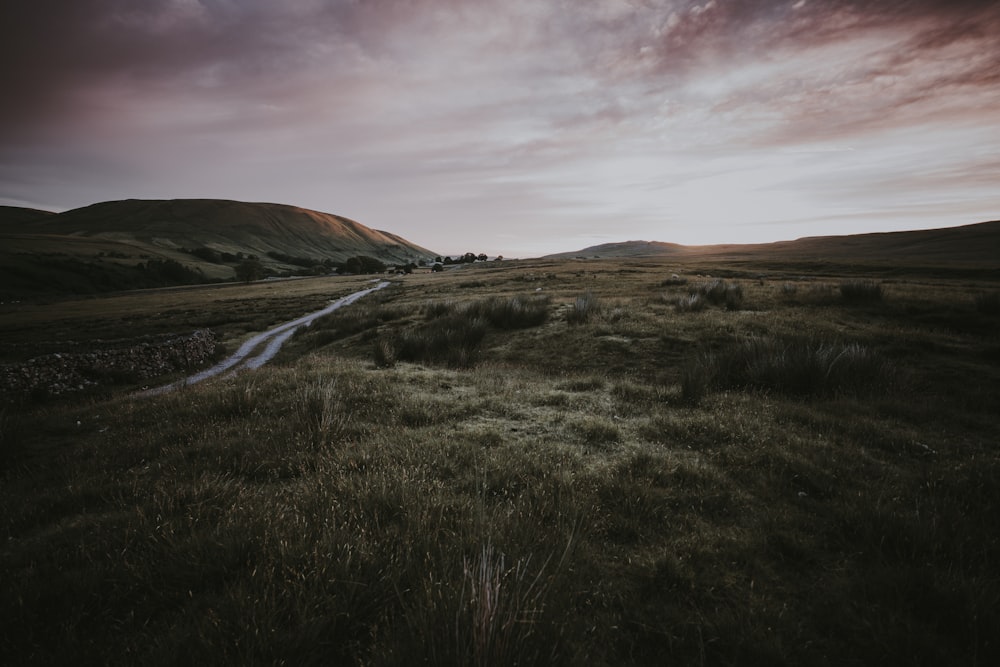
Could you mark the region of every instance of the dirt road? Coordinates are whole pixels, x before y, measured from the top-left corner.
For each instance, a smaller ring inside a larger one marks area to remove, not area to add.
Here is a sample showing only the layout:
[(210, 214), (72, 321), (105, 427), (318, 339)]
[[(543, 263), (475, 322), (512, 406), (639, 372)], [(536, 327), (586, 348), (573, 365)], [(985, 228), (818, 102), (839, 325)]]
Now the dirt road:
[(137, 396), (142, 397), (160, 395), (216, 376), (228, 371), (234, 373), (244, 369), (256, 369), (272, 359), (282, 346), (294, 333), (298, 328), (309, 325), (316, 319), (352, 303), (373, 292), (387, 287), (390, 283), (383, 280), (374, 287), (353, 293), (334, 302), (324, 308), (256, 335), (245, 341), (234, 354), (212, 367), (173, 383), (139, 392)]

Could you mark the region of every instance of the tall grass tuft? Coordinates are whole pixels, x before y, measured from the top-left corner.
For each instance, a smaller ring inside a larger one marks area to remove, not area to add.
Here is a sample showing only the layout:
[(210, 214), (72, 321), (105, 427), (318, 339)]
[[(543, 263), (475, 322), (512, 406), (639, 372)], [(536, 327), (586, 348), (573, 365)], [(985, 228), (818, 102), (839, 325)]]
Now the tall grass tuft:
[(713, 379), (713, 370), (711, 360), (706, 358), (697, 358), (686, 363), (681, 369), (681, 401), (685, 404), (691, 406), (699, 405), (710, 391)]
[(20, 421), (18, 413), (3, 405), (0, 409), (0, 471), (16, 459), (20, 449)]
[(384, 337), (380, 337), (375, 340), (373, 344), (373, 361), (378, 368), (389, 368), (395, 365), (397, 359), (397, 355), (394, 343), (391, 339)]
[(588, 292), (577, 297), (574, 301), (572, 308), (567, 314), (567, 322), (571, 324), (583, 324), (589, 321), (593, 318), (600, 316), (602, 308), (600, 301), (594, 294)]
[(463, 559), (463, 612), (456, 620), (455, 633), (460, 656), (464, 656), (463, 664), (482, 666), (495, 665), (544, 664), (549, 656), (540, 655), (537, 634), (537, 622), (543, 611), (545, 590), (540, 574), (532, 577), (528, 568), (529, 560), (520, 560), (513, 568), (506, 568), (504, 554), (496, 552), (491, 544), (486, 544), (474, 560)]
[(718, 279), (689, 287), (687, 297), (683, 297), (675, 303), (675, 309), (679, 312), (697, 312), (703, 310), (710, 304), (724, 307), (730, 310), (737, 310), (741, 308), (743, 303), (743, 289), (739, 283), (730, 283), (724, 280)]
[(549, 298), (536, 296), (517, 296), (513, 297), (494, 297), (462, 305), (447, 301), (430, 302), (422, 310), (427, 321), (415, 327), (389, 337), (380, 337), (375, 340), (373, 350), (373, 362), (380, 368), (392, 367), (397, 361), (442, 363), (455, 367), (468, 367), (475, 363), (479, 347), (490, 327), (507, 330), (528, 328), (542, 324), (548, 318)]
[(383, 647), (390, 659), (374, 663), (404, 664), (465, 665), (479, 667), (511, 665), (542, 665), (565, 664), (560, 626), (565, 623), (565, 618), (554, 623), (556, 615), (549, 607), (562, 607), (566, 602), (553, 596), (554, 582), (560, 575), (562, 562), (558, 563), (552, 573), (547, 572), (550, 560), (534, 568), (531, 556), (519, 558), (513, 566), (508, 566), (504, 554), (488, 542), (464, 556), (457, 567), (444, 563), (427, 563), (438, 571), (428, 572), (422, 586), (415, 587), (403, 601), (402, 631)]
[(890, 385), (894, 374), (890, 363), (875, 351), (863, 345), (800, 341), (784, 342), (754, 336), (715, 354), (701, 356), (682, 373), (682, 394), (688, 402), (697, 402), (707, 389), (753, 389), (771, 391), (793, 396), (808, 397), (843, 395), (866, 395)]
[(465, 312), (468, 317), (483, 318), (496, 328), (506, 330), (522, 329), (542, 325), (548, 317), (549, 300), (548, 296), (515, 296), (513, 297), (495, 297), (475, 302), (467, 307)]
[(839, 288), (842, 300), (849, 303), (876, 303), (882, 301), (883, 297), (883, 290), (881, 284), (870, 280), (852, 280), (839, 283)]
[(985, 292), (974, 295), (974, 304), (976, 308), (980, 313), (992, 315), (1000, 314), (1000, 292)]
[[(389, 359), (415, 362), (442, 363), (455, 367), (469, 367), (475, 362), (479, 346), (488, 329), (486, 321), (480, 318), (469, 318), (460, 312), (446, 317), (441, 317), (416, 328), (404, 331), (388, 341), (380, 343), (376, 353), (383, 359)], [(376, 357), (377, 364), (380, 357)]]
[(696, 293), (692, 293), (678, 298), (674, 303), (675, 311), (679, 313), (696, 312), (704, 311), (709, 305), (707, 300), (700, 294)]

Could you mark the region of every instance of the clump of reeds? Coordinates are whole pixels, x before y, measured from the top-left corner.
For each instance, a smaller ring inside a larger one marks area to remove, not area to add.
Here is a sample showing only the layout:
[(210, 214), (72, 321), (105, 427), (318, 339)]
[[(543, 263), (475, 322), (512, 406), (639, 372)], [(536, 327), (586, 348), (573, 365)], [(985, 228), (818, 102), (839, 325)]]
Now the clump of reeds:
[(682, 369), (682, 396), (687, 403), (698, 403), (709, 390), (744, 389), (770, 391), (798, 397), (869, 394), (890, 384), (893, 375), (890, 363), (869, 347), (855, 343), (839, 343), (804, 341), (779, 341), (753, 336), (714, 354), (703, 354)]
[(582, 324), (600, 315), (602, 310), (602, 306), (599, 299), (590, 292), (588, 292), (575, 298), (571, 309), (567, 314), (566, 318), (568, 323), (573, 324)]
[(849, 303), (876, 303), (882, 301), (883, 297), (883, 289), (881, 284), (870, 280), (852, 280), (839, 283), (839, 288), (842, 300)]

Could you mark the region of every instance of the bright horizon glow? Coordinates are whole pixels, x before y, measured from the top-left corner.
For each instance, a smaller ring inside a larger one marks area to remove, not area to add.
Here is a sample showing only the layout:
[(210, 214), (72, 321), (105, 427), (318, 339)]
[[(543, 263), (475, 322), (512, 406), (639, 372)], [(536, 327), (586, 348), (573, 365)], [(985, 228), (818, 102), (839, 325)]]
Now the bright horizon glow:
[[(137, 8), (124, 0), (82, 0), (57, 10), (43, 3), (0, 9), (0, 80), (11, 94), (0, 110), (0, 203), (59, 211), (114, 199), (212, 198), (281, 203), (342, 215), (444, 254), (472, 251), (522, 258), (624, 240), (650, 240), (694, 245), (767, 242), (813, 236), (949, 227), (1000, 218), (1000, 87), (995, 84), (1000, 61), (1000, 6), (988, 0), (856, 2), (605, 0), (571, 5), (533, 0), (386, 0), (376, 3), (318, 0), (224, 2), (164, 0)], [(32, 36), (51, 35), (45, 51)]]

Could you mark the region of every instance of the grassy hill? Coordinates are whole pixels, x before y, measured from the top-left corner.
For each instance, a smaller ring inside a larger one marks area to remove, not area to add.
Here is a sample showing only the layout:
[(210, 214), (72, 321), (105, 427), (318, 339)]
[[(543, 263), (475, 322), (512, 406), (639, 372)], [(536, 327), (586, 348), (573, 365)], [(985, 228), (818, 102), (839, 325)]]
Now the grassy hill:
[(678, 244), (652, 241), (632, 241), (602, 244), (588, 247), (579, 251), (559, 253), (547, 256), (548, 259), (577, 259), (600, 258), (609, 259), (613, 258), (644, 257), (663, 257), (690, 253), (689, 248)]
[(84, 293), (175, 284), (234, 279), (234, 264), (243, 257), (256, 256), (273, 272), (294, 271), (313, 261), (339, 264), (354, 256), (369, 256), (391, 265), (433, 258), (435, 253), (390, 233), (374, 230), (347, 218), (286, 205), (218, 200), (130, 200), (102, 203), (57, 214), (7, 207), (0, 214), (2, 297), (59, 292)]
[(0, 206), (0, 229), (5, 230), (9, 228), (16, 231), (16, 226), (20, 225), (24, 223), (54, 215), (52, 212), (22, 207), (6, 206)]
[(942, 229), (836, 236), (808, 237), (795, 240), (760, 244), (728, 244), (697, 246), (686, 246), (668, 243), (638, 241), (604, 244), (577, 251), (548, 256), (554, 258), (701, 257), (719, 259), (789, 262), (831, 262), (841, 264), (865, 263), (870, 265), (885, 264), (920, 265), (930, 267), (959, 266), (1000, 267), (1000, 220)]

